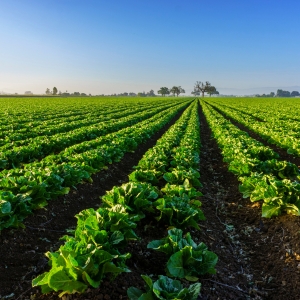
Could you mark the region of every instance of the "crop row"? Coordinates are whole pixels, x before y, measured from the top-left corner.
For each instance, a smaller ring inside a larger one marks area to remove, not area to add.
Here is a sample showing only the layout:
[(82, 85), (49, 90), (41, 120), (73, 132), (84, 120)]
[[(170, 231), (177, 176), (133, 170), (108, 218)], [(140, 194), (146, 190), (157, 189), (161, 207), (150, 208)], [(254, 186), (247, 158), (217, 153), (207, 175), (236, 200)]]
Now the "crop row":
[(218, 98), (210, 99), (207, 98), (208, 101), (228, 106), (235, 109), (242, 111), (246, 113), (250, 113), (253, 117), (261, 119), (267, 121), (270, 119), (275, 119), (279, 122), (286, 120), (294, 120), (299, 121), (300, 107), (299, 99), (295, 98), (286, 99), (278, 98), (267, 99), (251, 98), (228, 98), (220, 100)]
[[(73, 149), (57, 155), (52, 155), (47, 157), (39, 162), (24, 165), (22, 169), (17, 168), (9, 170), (5, 170), (0, 173), (0, 229), (15, 226), (20, 226), (23, 219), (31, 213), (33, 209), (39, 208), (45, 206), (48, 200), (55, 198), (59, 195), (68, 193), (70, 188), (85, 180), (91, 180), (90, 176), (106, 167), (110, 163), (119, 161), (126, 152), (134, 151), (138, 145), (147, 140), (156, 132), (166, 124), (182, 109), (188, 105), (188, 103), (182, 103), (161, 112), (149, 119), (118, 131), (88, 142), (73, 146)], [(76, 153), (76, 147), (80, 149), (81, 153)]]
[(201, 285), (197, 283), (184, 287), (179, 280), (170, 278), (186, 279), (190, 281), (197, 281), (199, 276), (208, 273), (214, 273), (217, 256), (208, 250), (204, 243), (196, 244), (189, 233), (183, 236), (183, 230), (190, 226), (198, 228), (198, 221), (204, 218), (198, 198), (201, 194), (192, 186), (200, 186), (199, 177), (199, 122), (197, 110), (198, 106), (196, 101), (183, 114), (179, 120), (159, 139), (156, 145), (146, 152), (133, 173), (129, 177), (130, 181), (119, 187), (115, 187), (102, 197), (102, 207), (97, 210), (91, 209), (84, 210), (77, 215), (77, 226), (72, 235), (64, 237), (65, 243), (55, 252), (47, 252), (46, 255), (49, 259), (51, 270), (39, 276), (33, 280), (33, 286), (41, 286), (43, 294), (53, 291), (61, 291), (60, 296), (69, 293), (82, 292), (86, 290), (88, 286), (98, 287), (105, 276), (110, 276), (114, 279), (120, 272), (130, 272), (126, 266), (126, 260), (130, 257), (130, 253), (122, 253), (127, 242), (138, 239), (134, 231), (139, 221), (147, 215), (151, 220), (155, 219), (161, 223), (173, 227), (163, 239), (150, 242), (148, 248), (165, 253), (168, 260), (166, 264), (166, 276), (162, 275), (153, 283), (152, 279), (148, 276), (142, 275), (147, 285), (146, 293), (132, 286), (127, 292), (130, 300), (154, 299), (197, 299)]
[[(13, 123), (0, 127), (1, 132), (0, 135), (0, 142), (1, 150), (30, 143), (32, 138), (44, 136), (50, 136), (57, 133), (61, 133), (85, 126), (90, 126), (97, 123), (119, 118), (130, 114), (134, 114), (145, 110), (145, 106), (136, 107), (132, 105), (128, 107), (113, 107), (104, 109), (102, 107), (92, 112), (87, 112), (78, 116), (66, 118), (61, 116), (42, 122), (39, 121), (27, 123)], [(153, 104), (147, 103), (147, 109), (157, 108), (161, 106), (165, 107), (170, 106), (175, 103), (162, 103), (154, 102)]]
[[(66, 241), (57, 252), (45, 254), (50, 260), (51, 270), (39, 276), (33, 280), (33, 286), (41, 286), (43, 294), (52, 291), (62, 291), (60, 296), (66, 293), (82, 292), (89, 286), (98, 287), (106, 274), (111, 272), (114, 277), (120, 273), (129, 271), (125, 264), (126, 260), (130, 257), (130, 253), (121, 253), (126, 241), (137, 239), (134, 229), (140, 219), (147, 215), (169, 226), (173, 225), (181, 229), (174, 228), (168, 232), (168, 236), (160, 240), (150, 242), (148, 248), (164, 252), (168, 259), (166, 266), (167, 276), (196, 281), (199, 275), (215, 272), (214, 267), (217, 261), (217, 256), (208, 250), (204, 243), (196, 244), (188, 232), (184, 238), (182, 230), (191, 225), (199, 229), (197, 222), (204, 217), (199, 207), (201, 203), (197, 199), (201, 194), (196, 191), (191, 182), (196, 186), (200, 186), (198, 169), (199, 165), (199, 124), (196, 101), (193, 106), (186, 110), (179, 120), (168, 130), (152, 149), (146, 152), (133, 173), (129, 176), (130, 182), (119, 187), (115, 187), (102, 197), (103, 204), (101, 208), (96, 211), (92, 209), (84, 210), (76, 216), (78, 220), (74, 235), (63, 237)], [(181, 282), (162, 275), (153, 283), (150, 277), (142, 275), (148, 287), (146, 293), (133, 287), (128, 290), (129, 299), (191, 299), (196, 299), (200, 291), (199, 282), (184, 288)], [(178, 170), (186, 169), (190, 171), (182, 174), (178, 177)], [(166, 186), (159, 190), (159, 186), (167, 182)]]
[(41, 97), (43, 98), (26, 98), (21, 99), (15, 98), (7, 98), (1, 99), (1, 106), (0, 111), (1, 117), (0, 126), (5, 124), (9, 125), (14, 124), (39, 121), (43, 122), (49, 120), (59, 118), (74, 117), (87, 114), (91, 111), (91, 106), (95, 110), (104, 110), (116, 109), (121, 106), (126, 108), (132, 105), (135, 102), (113, 98), (102, 98), (57, 98), (49, 99)]
[(24, 146), (14, 147), (12, 149), (4, 151), (0, 154), (0, 169), (3, 168), (10, 169), (13, 167), (20, 167), (25, 163), (40, 159), (50, 154), (59, 152), (73, 145), (86, 141), (93, 140), (107, 134), (137, 123), (173, 106), (175, 104), (161, 107), (144, 110), (132, 115), (130, 111), (125, 112), (122, 118), (118, 119), (112, 119), (111, 117), (109, 122), (102, 122), (89, 126), (85, 126), (65, 133), (61, 133), (50, 136), (43, 136), (28, 140), (29, 144)]
[(268, 142), (272, 144), (275, 144), (283, 149), (287, 149), (287, 153), (296, 155), (300, 157), (300, 133), (299, 135), (300, 125), (293, 120), (283, 120), (279, 121), (277, 118), (269, 116), (267, 120), (263, 121), (259, 121), (255, 118), (249, 115), (249, 113), (244, 113), (243, 111), (237, 110), (221, 105), (216, 105), (215, 103), (212, 105), (219, 109), (225, 114), (240, 123), (244, 125), (251, 130), (259, 135)]
[(55, 98), (51, 99), (43, 98), (26, 98), (21, 99), (15, 98), (4, 98), (0, 99), (1, 104), (0, 107), (0, 126), (5, 125), (9, 127), (14, 126), (17, 128), (23, 124), (26, 126), (31, 123), (39, 121), (41, 123), (56, 120), (62, 118), (73, 118), (77, 116), (80, 117), (91, 112), (91, 110), (96, 111), (103, 111), (121, 108), (126, 109), (133, 107), (144, 107), (148, 105), (154, 105), (160, 103), (169, 103), (174, 102), (174, 99), (171, 100), (157, 97), (157, 98), (145, 101), (134, 98), (114, 98), (110, 97), (102, 98), (88, 98)]
[[(12, 122), (8, 120), (2, 121), (2, 124), (0, 124), (1, 135), (0, 136), (1, 139), (5, 139), (7, 134), (20, 134), (20, 136), (27, 134), (32, 134), (32, 136), (38, 132), (43, 135), (43, 131), (48, 127), (55, 126), (53, 125), (59, 126), (66, 125), (69, 123), (74, 123), (86, 119), (95, 118), (104, 114), (104, 115), (108, 113), (118, 112), (122, 110), (120, 108), (112, 107), (110, 109), (106, 109), (101, 107), (93, 110), (92, 112), (82, 112), (82, 113), (69, 116), (68, 114), (64, 115), (63, 114), (51, 115), (51, 118), (43, 120), (42, 118), (37, 117), (33, 120), (28, 119), (23, 121), (22, 119)], [(18, 140), (14, 138), (13, 140)], [(44, 132), (47, 133), (47, 131)]]
[(245, 198), (249, 196), (251, 201), (263, 200), (262, 211), (262, 217), (268, 217), (277, 216), (284, 211), (290, 214), (300, 215), (300, 173), (298, 167), (290, 162), (278, 160), (279, 155), (270, 148), (265, 146), (256, 140), (249, 137), (247, 133), (240, 130), (210, 106), (203, 101), (201, 103), (205, 115), (223, 155), (224, 161), (229, 164), (229, 171), (239, 176), (239, 180), (241, 184), (239, 188)]
[[(30, 123), (38, 125), (38, 123), (48, 122), (61, 118), (71, 118), (81, 117), (90, 112), (90, 101), (84, 101), (88, 104), (84, 104), (79, 101), (69, 101), (68, 105), (65, 101), (61, 101), (65, 104), (60, 105), (61, 102), (53, 101), (45, 103), (45, 99), (40, 99), (37, 98), (33, 99), (25, 99), (31, 102), (30, 104), (23, 100), (19, 101), (6, 99), (9, 101), (10, 107), (6, 109), (3, 100), (5, 99), (1, 99), (1, 104), (2, 104), (0, 112), (1, 117), (0, 126), (7, 126), (15, 128), (24, 128)], [(99, 101), (99, 106), (94, 101), (93, 105), (94, 111), (116, 109), (120, 106), (117, 104), (109, 104)], [(39, 106), (38, 102), (42, 102)]]

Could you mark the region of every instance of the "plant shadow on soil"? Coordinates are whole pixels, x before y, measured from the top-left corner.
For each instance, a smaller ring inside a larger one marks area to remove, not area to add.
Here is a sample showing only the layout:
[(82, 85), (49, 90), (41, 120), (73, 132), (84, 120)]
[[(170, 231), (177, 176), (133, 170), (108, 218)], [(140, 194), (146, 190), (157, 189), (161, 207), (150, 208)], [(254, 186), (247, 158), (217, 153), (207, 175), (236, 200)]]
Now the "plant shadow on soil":
[[(238, 191), (238, 182), (236, 177), (227, 171), (227, 165), (223, 163), (221, 154), (200, 108), (201, 130), (201, 159), (200, 170), (203, 187), (201, 201), (206, 220), (200, 223), (201, 231), (189, 229), (195, 241), (204, 243), (219, 256), (216, 275), (203, 276), (200, 280), (202, 287), (198, 300), (221, 299), (300, 299), (300, 289), (297, 284), (299, 276), (298, 261), (300, 224), (298, 218), (291, 216), (284, 216), (273, 219), (262, 219), (260, 205), (252, 205), (248, 199), (243, 199)], [(128, 180), (128, 175), (148, 148), (152, 147), (157, 139), (180, 117), (178, 115), (172, 122), (161, 130), (135, 152), (126, 154), (120, 163), (112, 164), (108, 170), (94, 175), (92, 184), (82, 184), (65, 196), (50, 202), (46, 208), (38, 211), (25, 222), (27, 229), (5, 230), (0, 236), (0, 253), (2, 258), (0, 268), (0, 297), (14, 293), (10, 299), (58, 299), (57, 293), (41, 295), (39, 289), (31, 288), (31, 279), (48, 269), (44, 253), (49, 250), (55, 251), (61, 243), (58, 239), (65, 234), (65, 229), (74, 227), (76, 223), (74, 215), (83, 209), (90, 207), (97, 208), (100, 204), (99, 197), (107, 190)], [(89, 288), (84, 294), (65, 295), (64, 300), (87, 299), (127, 299), (126, 292), (128, 287), (133, 286), (143, 289), (144, 283), (140, 274), (163, 274), (166, 261), (164, 254), (146, 249), (148, 242), (166, 236), (167, 228), (146, 218), (140, 222), (136, 231), (142, 240), (129, 243), (125, 250), (131, 253), (132, 257), (128, 261), (128, 265), (132, 272), (119, 275), (114, 282), (106, 278), (98, 289)]]

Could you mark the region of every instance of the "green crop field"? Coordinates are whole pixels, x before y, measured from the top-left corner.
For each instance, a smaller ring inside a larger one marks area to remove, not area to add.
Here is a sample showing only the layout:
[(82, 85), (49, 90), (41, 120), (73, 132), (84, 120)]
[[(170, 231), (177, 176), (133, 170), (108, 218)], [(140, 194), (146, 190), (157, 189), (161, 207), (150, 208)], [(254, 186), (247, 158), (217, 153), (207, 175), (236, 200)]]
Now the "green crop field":
[[(288, 284), (284, 278), (297, 273), (300, 250), (298, 241), (300, 208), (300, 135), (299, 131), (300, 111), (300, 99), (277, 98), (163, 97), (136, 97), (18, 98), (0, 98), (0, 236), (3, 258), (0, 292), (0, 299), (78, 299), (176, 299), (199, 299), (200, 290), (214, 299), (222, 299), (222, 286), (231, 289), (233, 300), (247, 293), (257, 299), (272, 299), (276, 292), (276, 287), (284, 282), (296, 296), (299, 288)], [(273, 249), (266, 252), (267, 243), (275, 243)], [(277, 258), (277, 266), (268, 262)], [(288, 272), (281, 271), (288, 265)]]

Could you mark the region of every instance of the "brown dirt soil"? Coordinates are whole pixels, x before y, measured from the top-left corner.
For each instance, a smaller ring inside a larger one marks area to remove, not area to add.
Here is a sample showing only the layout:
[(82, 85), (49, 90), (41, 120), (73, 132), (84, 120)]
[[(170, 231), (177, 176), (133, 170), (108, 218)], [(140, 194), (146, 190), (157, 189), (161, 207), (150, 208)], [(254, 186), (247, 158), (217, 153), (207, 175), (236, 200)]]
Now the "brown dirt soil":
[[(193, 238), (198, 242), (202, 241), (219, 256), (216, 275), (203, 276), (200, 280), (202, 287), (198, 300), (223, 299), (300, 299), (300, 288), (297, 284), (300, 270), (300, 255), (299, 242), (300, 222), (297, 217), (284, 216), (269, 220), (261, 218), (261, 209), (257, 202), (254, 206), (248, 199), (243, 199), (238, 191), (238, 182), (236, 177), (227, 171), (227, 166), (223, 161), (215, 140), (211, 138), (211, 132), (201, 111), (201, 161), (200, 168), (202, 187), (202, 207), (207, 220), (200, 223), (201, 231), (191, 230)], [(26, 221), (27, 229), (9, 230), (3, 231), (0, 236), (0, 252), (1, 256), (0, 271), (0, 297), (14, 293), (9, 299), (59, 299), (56, 293), (41, 295), (39, 289), (31, 289), (31, 279), (48, 269), (43, 253), (50, 250), (55, 251), (61, 243), (59, 239), (64, 233), (66, 228), (73, 228), (76, 223), (75, 214), (88, 207), (96, 208), (100, 205), (99, 197), (116, 185), (127, 181), (127, 176), (148, 148), (153, 146), (157, 140), (171, 124), (154, 136), (149, 142), (142, 146), (133, 154), (127, 154), (120, 163), (111, 165), (109, 169), (93, 176), (94, 184), (83, 184), (69, 194), (50, 203), (45, 209), (38, 211)], [(140, 274), (164, 274), (166, 259), (164, 255), (146, 248), (148, 242), (154, 239), (159, 239), (166, 235), (168, 229), (147, 217), (139, 223), (136, 233), (144, 239), (129, 243), (125, 250), (133, 254), (128, 261), (128, 265), (132, 272), (119, 275), (113, 283), (106, 279), (98, 289), (89, 288), (83, 295), (74, 294), (62, 297), (64, 300), (103, 299), (127, 299), (126, 291), (131, 285), (142, 289), (144, 285)]]
[[(223, 224), (233, 225), (233, 229), (224, 226), (231, 242), (229, 248), (235, 250), (240, 254), (241, 266), (244, 271), (244, 275), (248, 280), (248, 291), (251, 296), (261, 297), (261, 299), (300, 299), (300, 287), (298, 283), (300, 278), (300, 221), (298, 217), (286, 215), (270, 219), (261, 218), (261, 207), (259, 203), (251, 203), (249, 199), (243, 199), (241, 194), (238, 191), (238, 182), (237, 177), (227, 171), (227, 164), (223, 163), (221, 155), (214, 140), (209, 138), (210, 143), (204, 144), (207, 135), (211, 134), (206, 122), (202, 115), (202, 124), (201, 137), (203, 145), (202, 152), (202, 164), (207, 164), (201, 170), (201, 180), (204, 184), (204, 199), (211, 200), (215, 205), (215, 211)], [(211, 220), (205, 210), (208, 202), (204, 202), (203, 207), (208, 220)], [(222, 256), (217, 250), (211, 249), (219, 255), (220, 261)], [(247, 131), (251, 137), (255, 138), (254, 134)], [(210, 180), (203, 177), (209, 175)], [(239, 126), (244, 131), (245, 127)], [(248, 296), (245, 294), (243, 300)]]

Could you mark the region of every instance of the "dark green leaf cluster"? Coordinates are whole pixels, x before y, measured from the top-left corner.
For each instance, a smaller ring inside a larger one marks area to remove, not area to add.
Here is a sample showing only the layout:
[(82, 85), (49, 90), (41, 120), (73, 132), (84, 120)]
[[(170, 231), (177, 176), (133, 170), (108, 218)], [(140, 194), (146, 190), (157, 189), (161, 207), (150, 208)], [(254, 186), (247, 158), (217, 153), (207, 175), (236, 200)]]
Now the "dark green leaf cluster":
[(190, 233), (187, 233), (185, 237), (183, 237), (183, 232), (179, 229), (175, 228), (168, 231), (168, 236), (160, 240), (155, 240), (149, 243), (147, 247), (148, 248), (166, 253), (168, 257), (167, 268), (167, 275), (179, 278), (184, 278), (188, 280), (194, 281), (198, 280), (198, 276), (208, 273), (213, 274), (216, 272), (214, 268), (217, 262), (218, 258), (216, 254), (208, 250), (206, 245), (204, 243), (196, 244), (192, 239)]
[(143, 278), (147, 285), (147, 290), (144, 294), (142, 290), (132, 287), (128, 289), (127, 293), (130, 300), (196, 300), (200, 292), (201, 284), (197, 283), (191, 285), (187, 288), (184, 288), (180, 281), (171, 279), (166, 276), (160, 275), (158, 280), (153, 283), (152, 279), (150, 277), (143, 275)]
[(50, 271), (42, 274), (33, 280), (33, 286), (41, 286), (42, 292), (47, 293), (51, 291), (62, 291), (59, 296), (79, 292), (84, 292), (88, 286), (98, 287), (106, 274), (115, 277), (122, 272), (130, 272), (124, 262), (130, 257), (130, 253), (122, 254), (118, 251), (124, 241), (137, 238), (133, 230), (136, 226), (137, 216), (130, 216), (122, 205), (117, 205), (110, 208), (101, 208), (96, 211), (92, 209), (85, 210), (76, 216), (78, 220), (77, 226), (73, 236), (64, 236), (65, 243), (55, 253), (47, 252), (46, 255), (49, 259), (49, 263), (51, 267)]

